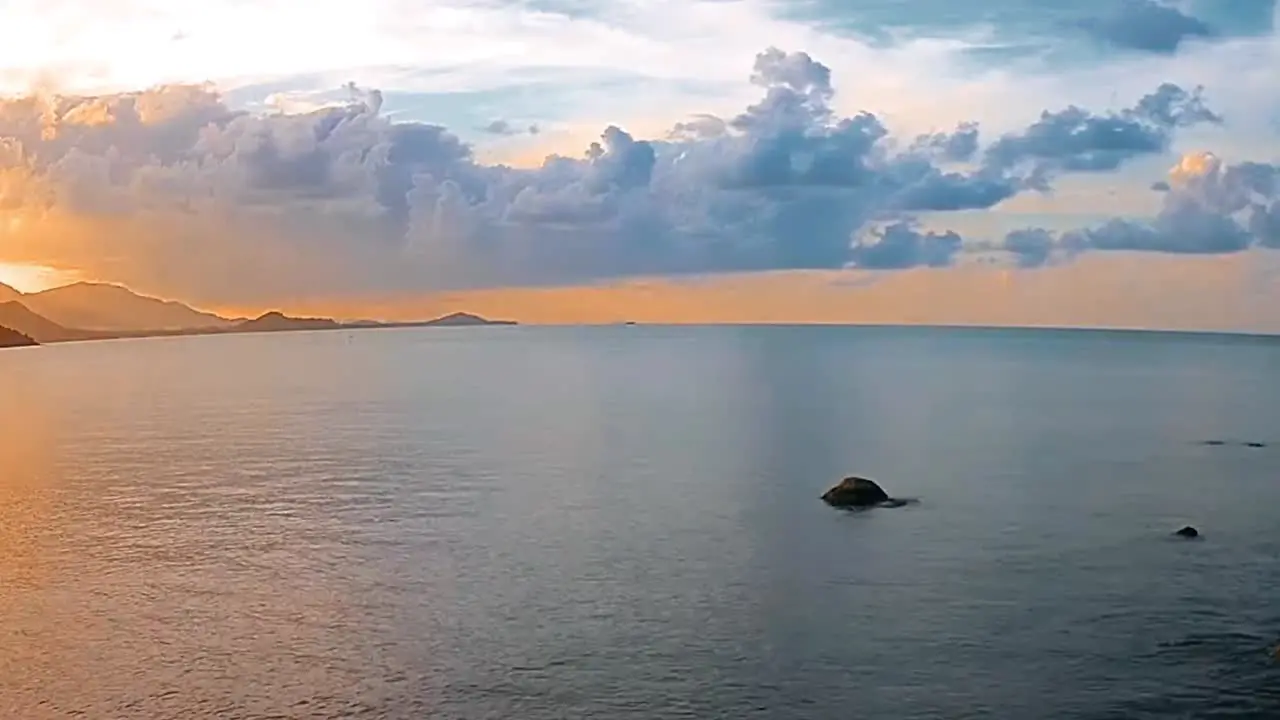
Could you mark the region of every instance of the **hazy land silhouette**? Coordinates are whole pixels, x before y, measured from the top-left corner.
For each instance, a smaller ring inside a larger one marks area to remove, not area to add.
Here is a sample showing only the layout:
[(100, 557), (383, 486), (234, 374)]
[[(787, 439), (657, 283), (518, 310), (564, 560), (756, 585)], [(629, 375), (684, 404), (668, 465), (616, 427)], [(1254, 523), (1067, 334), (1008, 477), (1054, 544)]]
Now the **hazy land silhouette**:
[(20, 347), (31, 346), (38, 344), (33, 339), (26, 335), (2, 326), (0, 326), (0, 348)]
[(143, 296), (119, 285), (92, 283), (77, 283), (34, 293), (23, 293), (0, 283), (0, 347), (111, 339), (163, 336), (314, 330), (361, 329), (398, 327), (512, 325), (514, 321), (492, 320), (468, 313), (454, 313), (425, 321), (392, 323), (369, 320), (343, 322), (330, 318), (291, 317), (279, 311), (271, 311), (254, 318), (229, 318), (196, 309), (176, 301)]

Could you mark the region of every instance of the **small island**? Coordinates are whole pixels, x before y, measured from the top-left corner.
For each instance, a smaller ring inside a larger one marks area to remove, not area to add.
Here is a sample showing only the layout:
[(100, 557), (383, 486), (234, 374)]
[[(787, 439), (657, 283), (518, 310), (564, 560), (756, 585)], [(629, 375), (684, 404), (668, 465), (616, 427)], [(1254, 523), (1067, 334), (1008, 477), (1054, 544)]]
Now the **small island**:
[(280, 332), (284, 331), (393, 328), (426, 327), (464, 327), (498, 325), (516, 325), (515, 321), (491, 320), (465, 312), (457, 312), (427, 321), (407, 322), (385, 322), (369, 320), (362, 320), (351, 322), (341, 322), (331, 318), (315, 317), (291, 317), (279, 311), (270, 311), (256, 318), (239, 322), (231, 327), (219, 331), (225, 333)]
[(226, 332), (269, 332), (307, 330), (329, 330), (342, 328), (342, 324), (328, 318), (301, 318), (289, 317), (278, 311), (273, 311), (264, 314), (257, 318), (240, 322)]
[(37, 342), (28, 336), (0, 325), (0, 348), (10, 348), (38, 346)]
[(515, 321), (501, 320), (491, 320), (472, 314), (464, 312), (455, 312), (420, 324), (427, 326), (468, 326), (491, 325), (516, 325)]

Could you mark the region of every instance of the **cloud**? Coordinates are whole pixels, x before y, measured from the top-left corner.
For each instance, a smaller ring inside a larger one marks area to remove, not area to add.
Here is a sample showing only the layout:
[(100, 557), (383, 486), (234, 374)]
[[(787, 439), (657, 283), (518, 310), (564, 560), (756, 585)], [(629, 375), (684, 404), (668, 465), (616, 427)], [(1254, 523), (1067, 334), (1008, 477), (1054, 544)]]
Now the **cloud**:
[(1058, 172), (1087, 172), (1112, 171), (1138, 156), (1164, 153), (1169, 150), (1175, 129), (1206, 123), (1219, 124), (1223, 119), (1206, 107), (1200, 87), (1189, 92), (1171, 83), (1164, 83), (1154, 92), (1144, 96), (1132, 107), (1117, 113), (1098, 115), (1074, 106), (1055, 112), (1044, 112), (1038, 120), (1023, 132), (1002, 136), (987, 152), (988, 163), (1003, 170), (1029, 164), (1032, 177), (1039, 178)]
[[(645, 4), (531, 3), (520, 0), (442, 0), (426, 4), (394, 0), (370, 0), (358, 19), (336, 7), (314, 7), (283, 0), (249, 3), (163, 4), (58, 0), (59, 13), (39, 4), (19, 3), (0, 31), (0, 92), (19, 92), (51, 73), (62, 92), (99, 93), (163, 83), (215, 80), (237, 107), (260, 102), (269, 93), (328, 91), (351, 78), (384, 91), (398, 113), (459, 128), (479, 128), (496, 117), (528, 118), (549, 131), (575, 124), (576, 148), (605, 125), (625, 119), (627, 129), (651, 137), (691, 109), (728, 115), (743, 104), (742, 68), (762, 46), (805, 48), (828, 64), (845, 85), (856, 81), (859, 97), (875, 97), (877, 114), (900, 131), (927, 132), (965, 120), (981, 120), (986, 131), (1011, 129), (1027, 122), (1025, 112), (1058, 106), (1065, 97), (1091, 107), (1138, 95), (1164, 80), (1211, 86), (1223, 111), (1235, 96), (1257, 103), (1256, 85), (1274, 89), (1268, 63), (1249, 58), (1261, 43), (1238, 36), (1264, 33), (1263, 0), (1182, 0), (1179, 4), (1224, 30), (1220, 42), (1187, 44), (1178, 55), (1080, 53), (1081, 33), (1063, 32), (1061, 8), (1047, 6), (1007, 13), (981, 5), (957, 5), (942, 14), (920, 11), (934, 0), (905, 0), (899, 3), (776, 3), (771, 0), (657, 0)], [(274, 28), (306, 25), (308, 31), (284, 53), (272, 52)], [(187, 42), (170, 42), (175, 28), (188, 34)], [(848, 113), (857, 103), (840, 102)], [(864, 30), (881, 39), (870, 43)]]
[(1016, 259), (1019, 267), (1036, 267), (1046, 264), (1054, 251), (1056, 240), (1054, 234), (1047, 230), (1040, 228), (1028, 228), (1011, 231), (1006, 235), (1002, 248), (1013, 255)]
[[(949, 263), (960, 249), (959, 235), (916, 231), (917, 215), (990, 208), (1023, 192), (1046, 192), (1064, 174), (1112, 171), (1137, 158), (1165, 153), (1178, 129), (1220, 122), (1197, 91), (1165, 83), (1120, 111), (1098, 113), (1075, 107), (1045, 112), (1029, 128), (1001, 135), (983, 149), (978, 124), (962, 122), (951, 131), (899, 138), (872, 112), (839, 113), (831, 69), (808, 54), (769, 48), (757, 54), (749, 79), (760, 98), (732, 117), (695, 116), (658, 139), (644, 140), (612, 124), (577, 157), (553, 155), (533, 169), (481, 163), (469, 145), (440, 124), (393, 121), (383, 114), (383, 93), (348, 85), (350, 101), (297, 114), (257, 114), (229, 108), (210, 86), (176, 85), (101, 97), (34, 96), (0, 103), (0, 135), (6, 147), (0, 171), (0, 206), (20, 209), (30, 233), (0, 240), (0, 252), (53, 265), (80, 264), (111, 279), (208, 301), (329, 293), (555, 284), (625, 276), (777, 269), (935, 266)], [(1270, 228), (1271, 216), (1262, 214), (1258, 227)]]
[(1080, 22), (1081, 27), (1100, 40), (1120, 48), (1156, 53), (1172, 53), (1177, 51), (1182, 43), (1188, 39), (1213, 37), (1216, 33), (1207, 23), (1169, 4), (1155, 0), (1122, 0), (1114, 12), (1106, 17), (1088, 19)]
[(979, 129), (977, 123), (967, 122), (958, 126), (953, 133), (936, 133), (919, 136), (913, 144), (913, 149), (920, 151), (933, 151), (940, 159), (948, 161), (968, 161), (975, 155), (979, 147)]
[(1280, 248), (1277, 221), (1280, 217), (1280, 165), (1252, 162), (1226, 165), (1213, 153), (1200, 152), (1187, 154), (1170, 170), (1168, 181), (1156, 185), (1156, 190), (1164, 193), (1162, 207), (1151, 220), (1113, 219), (1095, 227), (1068, 231), (1057, 235), (1042, 229), (1019, 230), (1007, 235), (1000, 248), (1011, 253), (1025, 266), (1043, 265), (1055, 253), (1073, 256), (1086, 251), (1136, 251), (1178, 254), (1223, 254), (1240, 252), (1253, 247)]
[(1249, 220), (1249, 230), (1257, 239), (1260, 245), (1270, 248), (1280, 248), (1280, 203), (1274, 202), (1269, 207), (1255, 206)]
[(541, 128), (536, 124), (531, 124), (525, 127), (518, 127), (506, 120), (500, 119), (496, 119), (481, 128), (481, 131), (489, 134), (503, 136), (512, 136), (525, 134), (534, 135), (539, 134)]
[(919, 231), (908, 222), (899, 221), (869, 232), (865, 238), (861, 238), (853, 245), (851, 266), (865, 269), (898, 270), (916, 267), (945, 267), (951, 265), (956, 255), (961, 250), (962, 239), (957, 233), (950, 231), (939, 233)]

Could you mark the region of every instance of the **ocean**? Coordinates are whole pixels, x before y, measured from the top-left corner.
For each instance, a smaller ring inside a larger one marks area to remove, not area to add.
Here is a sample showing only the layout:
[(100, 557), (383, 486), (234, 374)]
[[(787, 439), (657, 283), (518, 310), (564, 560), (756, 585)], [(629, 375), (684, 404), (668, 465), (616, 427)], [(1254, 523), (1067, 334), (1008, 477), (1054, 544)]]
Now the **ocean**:
[[(1280, 415), (1280, 340), (1231, 336), (1084, 331), (895, 328), (611, 326), (400, 329), (111, 341), (0, 351), (0, 717), (30, 719), (646, 718), (1095, 719), (1280, 717)], [(867, 475), (912, 505), (853, 513), (826, 507), (817, 496), (848, 474)], [(1203, 533), (1198, 541), (1170, 535), (1187, 523)]]

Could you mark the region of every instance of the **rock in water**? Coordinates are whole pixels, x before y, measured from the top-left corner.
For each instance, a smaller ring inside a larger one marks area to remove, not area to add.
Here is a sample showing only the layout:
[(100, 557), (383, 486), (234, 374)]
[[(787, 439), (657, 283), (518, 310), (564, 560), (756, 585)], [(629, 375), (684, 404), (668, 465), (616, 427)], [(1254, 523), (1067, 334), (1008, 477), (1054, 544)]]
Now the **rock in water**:
[(869, 507), (893, 501), (878, 484), (871, 480), (859, 477), (848, 477), (824, 493), (821, 497), (824, 502), (834, 507)]
[(1194, 527), (1186, 526), (1173, 533), (1179, 537), (1188, 538), (1195, 538), (1199, 537), (1199, 532)]

